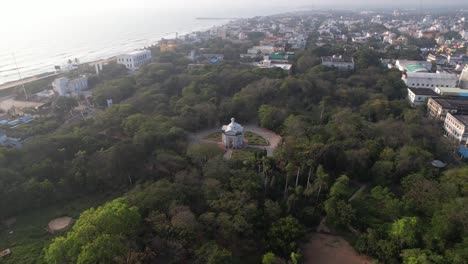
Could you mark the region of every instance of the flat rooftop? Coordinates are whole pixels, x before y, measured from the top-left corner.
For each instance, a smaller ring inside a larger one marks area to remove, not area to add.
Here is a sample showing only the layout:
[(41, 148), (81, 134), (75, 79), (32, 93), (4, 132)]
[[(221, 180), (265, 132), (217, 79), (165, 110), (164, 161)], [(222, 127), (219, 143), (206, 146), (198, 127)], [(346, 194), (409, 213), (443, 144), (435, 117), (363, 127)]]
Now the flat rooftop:
[(431, 66), (431, 63), (426, 61), (422, 61), (406, 60), (397, 60), (397, 62), (396, 64), (404, 68), (409, 72), (428, 72), (428, 68), (429, 70)]
[(468, 89), (464, 89), (455, 87), (438, 87), (437, 85), (436, 89), (440, 90), (443, 93), (453, 93), (462, 94), (466, 94), (468, 93)]
[(409, 72), (426, 72), (428, 71), (424, 66), (416, 64), (410, 64), (406, 66), (406, 68), (408, 71)]
[(137, 51), (133, 51), (125, 54), (126, 55), (139, 55), (147, 52), (150, 50), (135, 50)]
[(468, 115), (453, 115), (454, 117), (455, 118), (463, 124), (463, 125), (468, 126)]
[(430, 96), (437, 97), (440, 95), (436, 93), (436, 92), (429, 88), (408, 88), (413, 94), (418, 95)]
[(436, 73), (418, 72), (407, 72), (407, 77), (421, 78), (436, 79), (451, 79), (458, 80), (458, 76), (456, 74), (446, 73)]
[(434, 102), (435, 101), (444, 108), (455, 109), (467, 109), (468, 111), (468, 100), (458, 99), (437, 98), (433, 98)]

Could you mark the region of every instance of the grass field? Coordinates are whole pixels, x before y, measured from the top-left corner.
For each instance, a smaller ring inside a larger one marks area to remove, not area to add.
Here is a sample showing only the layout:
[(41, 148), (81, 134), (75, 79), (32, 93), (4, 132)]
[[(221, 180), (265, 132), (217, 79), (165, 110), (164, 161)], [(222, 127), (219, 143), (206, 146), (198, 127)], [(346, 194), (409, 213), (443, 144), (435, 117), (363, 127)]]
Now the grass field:
[[(60, 206), (54, 206), (25, 213), (16, 217), (16, 222), (8, 228), (2, 224), (0, 226), (0, 251), (8, 248), (12, 251), (11, 255), (0, 259), (0, 264), (32, 264), (37, 262), (42, 253), (42, 249), (47, 246), (51, 239), (64, 234), (60, 233), (54, 235), (47, 233), (47, 225), (49, 221), (62, 216), (69, 216), (77, 219), (81, 212), (92, 207), (96, 207), (116, 197), (116, 195), (110, 195), (106, 196), (102, 195), (97, 197), (84, 197), (68, 203), (68, 204)], [(10, 234), (11, 230), (14, 233)]]
[(246, 131), (245, 134), (245, 139), (248, 143), (249, 145), (268, 146), (269, 144), (269, 143), (266, 139), (259, 135), (255, 133), (250, 131)]

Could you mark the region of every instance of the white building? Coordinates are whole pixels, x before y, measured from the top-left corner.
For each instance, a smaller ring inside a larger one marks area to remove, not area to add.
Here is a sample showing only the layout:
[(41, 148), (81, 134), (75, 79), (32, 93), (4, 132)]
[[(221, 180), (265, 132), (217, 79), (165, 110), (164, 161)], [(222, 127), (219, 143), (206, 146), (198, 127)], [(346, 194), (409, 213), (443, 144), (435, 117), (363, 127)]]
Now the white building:
[(461, 143), (466, 145), (468, 142), (468, 133), (467, 129), (468, 123), (468, 115), (454, 115), (450, 113), (447, 113), (444, 124), (444, 128), (447, 134)]
[(438, 97), (439, 95), (431, 89), (427, 88), (408, 88), (408, 99), (413, 107), (415, 107), (421, 105), (426, 104), (428, 100), (428, 98)]
[(236, 123), (234, 118), (232, 118), (230, 124), (228, 125), (224, 125), (222, 128), (222, 141), (223, 145), (227, 148), (234, 148), (234, 149), (243, 147), (244, 145), (244, 129), (240, 124)]
[(135, 51), (125, 54), (119, 55), (117, 58), (117, 63), (123, 65), (128, 69), (133, 71), (137, 70), (143, 65), (147, 63), (152, 60), (151, 59), (152, 55), (150, 50), (137, 50), (139, 51)]
[(354, 70), (355, 66), (354, 59), (352, 58), (344, 58), (341, 56), (337, 56), (335, 55), (331, 57), (322, 57), (322, 65), (326, 67), (333, 67), (337, 68), (341, 70)]
[(456, 87), (435, 87), (434, 91), (438, 94), (443, 96), (458, 97), (463, 97), (468, 98), (468, 89), (464, 89)]
[(460, 32), (461, 35), (463, 39), (468, 40), (468, 30), (464, 30)]
[(248, 39), (248, 35), (246, 33), (242, 32), (240, 32), (238, 38), (239, 36), (239, 40), (244, 40)]
[(415, 88), (428, 88), (435, 89), (435, 87), (457, 87), (458, 77), (456, 74), (448, 73), (435, 73), (413, 72), (408, 72), (403, 74), (402, 79), (408, 87)]
[(276, 51), (274, 46), (267, 45), (263, 45), (261, 46), (255, 46), (247, 51), (249, 52), (247, 53), (252, 54), (258, 54), (260, 53), (265, 55), (266, 54), (271, 54), (275, 52)]
[(268, 69), (275, 68), (280, 68), (286, 71), (290, 71), (292, 67), (292, 64), (284, 63), (275, 63), (268, 59), (265, 59), (257, 63), (254, 63), (254, 67), (255, 66), (259, 68), (270, 68)]
[(460, 87), (464, 89), (468, 89), (468, 65), (466, 65), (462, 72), (460, 76)]
[(74, 79), (70, 79), (66, 77), (63, 77), (56, 79), (52, 82), (53, 90), (60, 96), (73, 96), (80, 92), (85, 91), (88, 89), (88, 80), (86, 76), (83, 75), (79, 77)]

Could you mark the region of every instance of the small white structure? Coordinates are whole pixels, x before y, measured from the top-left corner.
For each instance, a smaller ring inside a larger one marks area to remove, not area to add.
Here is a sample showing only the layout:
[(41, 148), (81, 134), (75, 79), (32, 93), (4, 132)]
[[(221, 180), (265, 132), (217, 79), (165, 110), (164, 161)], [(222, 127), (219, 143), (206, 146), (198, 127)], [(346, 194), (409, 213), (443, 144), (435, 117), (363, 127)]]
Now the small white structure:
[(54, 80), (52, 83), (53, 89), (59, 96), (73, 96), (78, 93), (84, 91), (88, 89), (88, 78), (83, 75), (79, 77), (74, 79), (70, 79), (66, 77), (62, 77)]
[(137, 70), (143, 65), (151, 61), (151, 52), (152, 51), (144, 49), (146, 50), (141, 50), (135, 51), (125, 54), (119, 55), (117, 58), (117, 63), (123, 65), (128, 69), (133, 71)]
[(292, 67), (292, 64), (282, 63), (273, 63), (270, 59), (269, 61), (268, 56), (266, 56), (264, 60), (257, 63), (253, 63), (254, 66), (261, 68), (280, 68), (287, 71), (290, 71)]
[(239, 40), (244, 40), (248, 39), (248, 35), (246, 33), (242, 32), (240, 32), (238, 38), (239, 36)]
[(332, 55), (334, 56), (328, 57), (322, 57), (322, 65), (326, 67), (334, 67), (341, 70), (354, 70), (355, 68), (354, 58), (344, 58), (341, 56)]
[(228, 125), (224, 125), (222, 128), (222, 142), (226, 148), (231, 148), (235, 149), (238, 148), (242, 148), (244, 145), (244, 128), (239, 124), (235, 122), (235, 118), (231, 118), (231, 123)]
[(33, 96), (37, 96), (36, 97), (41, 99), (46, 98), (50, 98), (54, 97), (55, 94), (53, 90), (43, 90), (43, 91), (33, 94)]

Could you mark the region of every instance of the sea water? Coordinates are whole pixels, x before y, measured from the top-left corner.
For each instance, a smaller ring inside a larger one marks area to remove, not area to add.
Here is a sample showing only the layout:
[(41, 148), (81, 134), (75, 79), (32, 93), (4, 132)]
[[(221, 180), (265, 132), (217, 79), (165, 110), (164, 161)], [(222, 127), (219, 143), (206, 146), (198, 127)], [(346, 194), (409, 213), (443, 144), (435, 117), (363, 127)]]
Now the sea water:
[(175, 38), (176, 32), (180, 35), (195, 31), (204, 30), (227, 23), (227, 20), (197, 20), (196, 17), (216, 17), (243, 18), (278, 13), (286, 10), (270, 8), (257, 9), (250, 8), (231, 10), (225, 10), (213, 8), (185, 9), (176, 9), (168, 10), (154, 9), (148, 10), (140, 9), (116, 10), (90, 15), (69, 16), (65, 14), (45, 20), (32, 21), (27, 23), (19, 23), (24, 21), (16, 21), (12, 19), (0, 25), (0, 84), (20, 79), (16, 65), (23, 78), (47, 72), (53, 72), (56, 65), (61, 66), (76, 58), (82, 63), (111, 57), (123, 53), (155, 44), (162, 38)]

